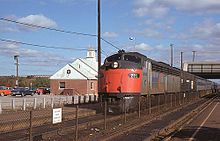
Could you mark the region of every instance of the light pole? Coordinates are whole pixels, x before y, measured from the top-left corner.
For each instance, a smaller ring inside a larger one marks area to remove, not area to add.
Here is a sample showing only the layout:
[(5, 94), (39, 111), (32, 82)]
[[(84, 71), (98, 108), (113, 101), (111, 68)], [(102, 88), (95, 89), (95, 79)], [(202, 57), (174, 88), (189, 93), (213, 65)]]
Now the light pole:
[(193, 61), (192, 59), (193, 63), (195, 60), (196, 51), (192, 51), (193, 55)]
[(129, 40), (134, 42), (133, 50), (135, 51), (135, 45), (136, 47), (135, 38), (133, 37), (129, 37)]
[(18, 86), (18, 81), (19, 73), (18, 71), (19, 67), (18, 69), (19, 63), (19, 59), (18, 61), (19, 55), (14, 55), (14, 59), (16, 62), (15, 61), (16, 69), (16, 84), (15, 82), (17, 88)]
[(182, 71), (183, 69), (183, 52), (181, 52), (180, 59), (180, 64), (181, 62), (180, 67)]
[(171, 62), (171, 67), (173, 67), (173, 44), (170, 44), (171, 54), (171, 61), (170, 64)]

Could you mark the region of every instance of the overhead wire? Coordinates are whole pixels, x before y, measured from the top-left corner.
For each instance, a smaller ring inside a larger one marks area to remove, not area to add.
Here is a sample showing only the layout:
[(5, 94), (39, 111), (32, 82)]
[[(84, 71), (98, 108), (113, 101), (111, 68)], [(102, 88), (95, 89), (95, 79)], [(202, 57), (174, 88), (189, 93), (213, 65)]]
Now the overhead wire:
[(21, 44), (32, 46), (43, 48), (59, 49), (76, 50), (87, 50), (87, 48), (69, 48), (65, 47), (51, 46), (42, 45), (30, 43), (19, 41), (8, 39), (6, 39), (0, 38), (0, 41), (6, 42), (10, 43)]
[(88, 36), (97, 36), (95, 34), (91, 34), (78, 32), (72, 31), (68, 31), (60, 29), (48, 27), (38, 25), (32, 24), (21, 22), (14, 20), (6, 18), (2, 18), (1, 16), (0, 20), (14, 23), (27, 26), (32, 27), (45, 29), (59, 32), (71, 34), (81, 35)]
[[(56, 49), (61, 49), (70, 50), (81, 51), (85, 51), (89, 49), (85, 48), (69, 48), (65, 47), (51, 46), (42, 45), (30, 43), (19, 41), (8, 39), (6, 39), (0, 38), (0, 41), (10, 43), (21, 44), (31, 46), (43, 48)], [(101, 50), (101, 52), (103, 55), (107, 56), (107, 53), (103, 50)], [(97, 51), (96, 49), (95, 51)]]
[[(27, 26), (32, 27), (45, 29), (58, 32), (70, 34), (81, 35), (86, 36), (97, 37), (97, 35), (95, 34), (83, 33), (81, 32), (69, 31), (61, 29), (54, 28), (42, 26), (37, 25), (33, 24), (32, 24), (21, 22), (14, 20), (6, 18), (1, 17), (0, 20), (14, 23)], [(101, 41), (102, 40), (116, 49), (120, 50), (120, 48), (116, 46), (112, 43), (101, 37)]]

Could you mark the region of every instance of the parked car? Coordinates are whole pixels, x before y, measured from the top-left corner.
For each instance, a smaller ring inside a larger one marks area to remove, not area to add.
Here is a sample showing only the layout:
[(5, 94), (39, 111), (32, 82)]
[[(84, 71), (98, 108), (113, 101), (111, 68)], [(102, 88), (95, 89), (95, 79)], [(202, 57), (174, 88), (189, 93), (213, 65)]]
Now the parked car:
[(50, 88), (42, 87), (38, 87), (40, 88), (36, 88), (38, 89), (34, 92), (37, 94), (49, 94), (50, 92)]
[(11, 90), (8, 89), (4, 86), (0, 86), (0, 95), (2, 96), (6, 96), (11, 94)]
[(35, 91), (31, 90), (32, 89), (21, 87), (17, 87), (19, 88), (16, 88), (11, 91), (11, 95), (14, 96), (19, 95), (24, 96), (29, 95), (33, 96), (35, 93)]

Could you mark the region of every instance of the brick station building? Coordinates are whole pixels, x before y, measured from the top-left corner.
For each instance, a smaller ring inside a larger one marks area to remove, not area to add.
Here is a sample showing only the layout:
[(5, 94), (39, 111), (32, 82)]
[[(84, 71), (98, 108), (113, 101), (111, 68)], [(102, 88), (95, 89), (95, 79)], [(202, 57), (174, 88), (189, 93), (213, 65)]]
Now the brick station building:
[(79, 58), (77, 59), (73, 62), (66, 65), (55, 73), (55, 74), (50, 77), (50, 81), (51, 93), (57, 95), (57, 94), (72, 95), (78, 95), (97, 94), (98, 92), (97, 86), (98, 84), (98, 80), (96, 76), (97, 76), (98, 72), (98, 62), (96, 61), (96, 57), (95, 50), (90, 48), (87, 52), (87, 57), (84, 59)]

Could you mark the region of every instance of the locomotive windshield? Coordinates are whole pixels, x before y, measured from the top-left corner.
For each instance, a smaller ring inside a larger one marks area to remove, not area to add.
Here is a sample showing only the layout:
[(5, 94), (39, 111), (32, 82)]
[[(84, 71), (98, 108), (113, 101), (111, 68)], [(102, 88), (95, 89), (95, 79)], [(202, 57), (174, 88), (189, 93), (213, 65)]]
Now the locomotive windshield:
[(119, 54), (116, 54), (114, 55), (113, 55), (109, 57), (105, 60), (107, 60), (107, 62), (111, 62), (121, 60), (121, 56), (123, 55)]
[(128, 55), (124, 55), (124, 59), (125, 61), (129, 61), (137, 63), (141, 63), (141, 58), (140, 58), (136, 56)]

